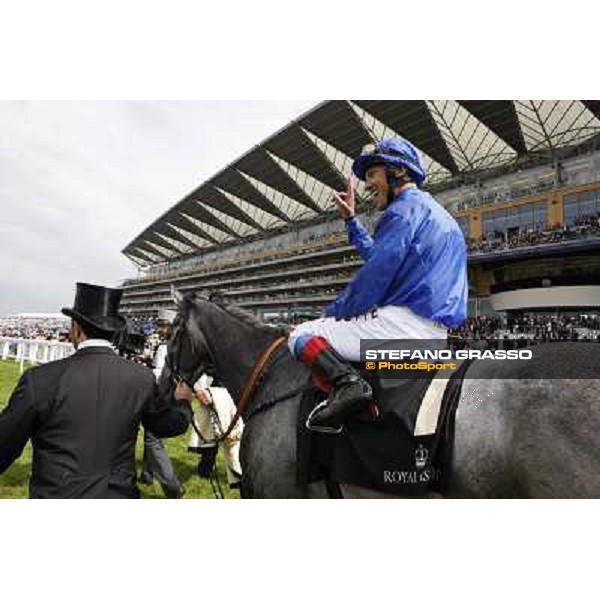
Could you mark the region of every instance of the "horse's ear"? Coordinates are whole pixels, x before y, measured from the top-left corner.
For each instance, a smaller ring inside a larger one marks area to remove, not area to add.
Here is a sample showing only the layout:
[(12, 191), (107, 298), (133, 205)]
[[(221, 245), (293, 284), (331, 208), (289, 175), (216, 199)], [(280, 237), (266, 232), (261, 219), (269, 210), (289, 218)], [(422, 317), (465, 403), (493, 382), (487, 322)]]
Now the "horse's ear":
[(181, 307), (181, 306), (183, 302), (183, 294), (177, 290), (173, 284), (172, 283), (170, 287), (171, 289), (171, 294), (173, 301), (176, 305), (177, 307)]

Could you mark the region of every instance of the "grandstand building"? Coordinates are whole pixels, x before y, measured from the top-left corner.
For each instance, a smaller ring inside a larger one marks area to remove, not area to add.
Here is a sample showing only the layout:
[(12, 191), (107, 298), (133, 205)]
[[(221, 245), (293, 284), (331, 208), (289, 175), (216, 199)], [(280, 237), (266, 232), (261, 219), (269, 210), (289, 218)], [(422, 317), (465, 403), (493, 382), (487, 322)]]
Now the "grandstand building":
[[(469, 243), (470, 315), (509, 311), (572, 311), (600, 313), (600, 101), (331, 101), (321, 103), (214, 175), (141, 232), (122, 252), (139, 267), (139, 277), (124, 282), (123, 311), (132, 316), (154, 316), (159, 308), (172, 306), (170, 285), (182, 291), (224, 292), (232, 301), (267, 318), (300, 319), (315, 316), (342, 289), (362, 263), (358, 253), (347, 242), (344, 224), (330, 200), (333, 190), (344, 190), (352, 161), (364, 145), (399, 134), (414, 143), (426, 157), (429, 174), (427, 188), (455, 216)], [(362, 200), (364, 189), (359, 183), (358, 204), (363, 222), (372, 228), (378, 218)]]

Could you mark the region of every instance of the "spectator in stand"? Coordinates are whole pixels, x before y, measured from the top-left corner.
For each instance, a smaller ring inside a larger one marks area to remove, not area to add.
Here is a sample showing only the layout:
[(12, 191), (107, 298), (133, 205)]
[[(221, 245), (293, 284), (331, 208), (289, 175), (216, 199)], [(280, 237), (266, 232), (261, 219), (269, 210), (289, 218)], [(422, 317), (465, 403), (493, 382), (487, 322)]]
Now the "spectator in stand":
[(486, 316), (470, 317), (461, 327), (452, 329), (449, 333), (453, 338), (464, 340), (468, 346), (470, 342), (485, 339), (488, 343), (492, 340), (502, 340), (505, 349), (509, 347), (520, 346), (531, 341), (540, 342), (571, 341), (583, 340), (600, 342), (600, 316), (584, 314), (551, 316), (530, 314), (522, 316), (509, 316), (505, 326), (499, 318), (494, 316)]
[(478, 238), (468, 238), (468, 253), (485, 253), (549, 243), (556, 243), (570, 239), (600, 235), (600, 212), (592, 214), (578, 216), (575, 220), (575, 227), (571, 228), (568, 224), (562, 226), (556, 223), (544, 230), (521, 230), (508, 234), (503, 232), (495, 231), (489, 236), (483, 235)]

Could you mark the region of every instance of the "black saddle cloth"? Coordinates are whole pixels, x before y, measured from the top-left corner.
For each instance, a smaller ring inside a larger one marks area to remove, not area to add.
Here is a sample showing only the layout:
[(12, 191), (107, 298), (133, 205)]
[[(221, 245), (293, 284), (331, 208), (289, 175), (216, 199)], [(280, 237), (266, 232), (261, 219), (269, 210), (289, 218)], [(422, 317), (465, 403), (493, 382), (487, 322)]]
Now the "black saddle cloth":
[(435, 434), (414, 436), (415, 424), (422, 399), (435, 374), (409, 379), (382, 379), (375, 372), (358, 369), (372, 387), (379, 411), (379, 417), (374, 420), (366, 421), (359, 416), (348, 420), (341, 434), (328, 434), (309, 431), (305, 426), (307, 416), (317, 403), (323, 400), (325, 395), (315, 388), (307, 391), (302, 400), (299, 413), (297, 444), (297, 475), (299, 484), (304, 485), (321, 480), (332, 482), (353, 484), (393, 494), (420, 496), (429, 492), (444, 493), (450, 483), (454, 432), (454, 421), (464, 374), (468, 365), (466, 361), (451, 377), (445, 390), (438, 417)]

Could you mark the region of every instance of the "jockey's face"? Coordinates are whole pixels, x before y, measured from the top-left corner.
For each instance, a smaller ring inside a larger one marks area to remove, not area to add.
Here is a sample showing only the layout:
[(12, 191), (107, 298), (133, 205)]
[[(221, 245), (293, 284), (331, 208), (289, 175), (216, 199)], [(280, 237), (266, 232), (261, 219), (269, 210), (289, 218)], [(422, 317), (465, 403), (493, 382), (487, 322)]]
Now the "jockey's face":
[(365, 174), (365, 188), (367, 192), (375, 192), (376, 194), (371, 201), (377, 209), (382, 211), (386, 208), (388, 201), (388, 191), (390, 187), (387, 180), (386, 170), (383, 165), (375, 165), (368, 168)]

